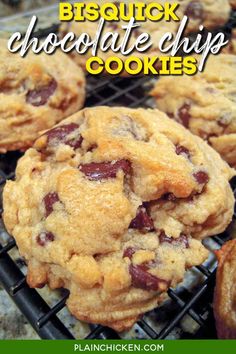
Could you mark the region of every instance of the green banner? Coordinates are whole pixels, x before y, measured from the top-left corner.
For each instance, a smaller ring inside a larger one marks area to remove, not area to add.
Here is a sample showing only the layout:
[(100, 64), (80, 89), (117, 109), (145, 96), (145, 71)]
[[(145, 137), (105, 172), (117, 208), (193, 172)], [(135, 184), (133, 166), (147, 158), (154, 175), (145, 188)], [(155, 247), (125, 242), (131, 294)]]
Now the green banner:
[(210, 354), (221, 354), (225, 352), (230, 353), (236, 353), (236, 340), (195, 340), (144, 340), (91, 340), (63, 341), (28, 341), (2, 340), (0, 343), (0, 352), (10, 354), (26, 353), (29, 352), (33, 354), (58, 354), (81, 353), (131, 353), (154, 353), (177, 354), (201, 354), (205, 353)]

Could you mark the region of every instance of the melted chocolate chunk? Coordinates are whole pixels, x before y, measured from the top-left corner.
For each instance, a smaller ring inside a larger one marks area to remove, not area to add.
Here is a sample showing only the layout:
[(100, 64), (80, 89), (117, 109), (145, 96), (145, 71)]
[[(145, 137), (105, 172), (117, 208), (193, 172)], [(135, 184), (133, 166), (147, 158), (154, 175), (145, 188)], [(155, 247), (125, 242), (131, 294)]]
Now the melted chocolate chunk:
[(178, 111), (178, 116), (181, 121), (184, 127), (185, 126), (187, 128), (189, 127), (189, 123), (191, 116), (189, 112), (191, 107), (190, 104), (185, 103)]
[(184, 14), (190, 18), (197, 20), (203, 20), (204, 14), (204, 10), (202, 5), (200, 1), (193, 1), (189, 3)]
[(132, 247), (128, 247), (128, 248), (124, 250), (123, 257), (123, 258), (128, 257), (130, 259), (132, 259), (133, 254), (136, 252), (136, 249)]
[(51, 242), (53, 242), (55, 238), (53, 234), (50, 232), (44, 232), (40, 233), (37, 237), (36, 240), (39, 245), (43, 247), (48, 243)]
[(148, 201), (144, 202), (143, 202), (142, 206), (148, 211), (151, 207), (155, 206), (159, 203), (160, 199), (155, 199), (153, 200)]
[(47, 136), (47, 140), (49, 145), (56, 145), (60, 143), (64, 143), (62, 144), (68, 145), (75, 149), (79, 148), (81, 145), (83, 140), (82, 136), (78, 133), (76, 137), (70, 138), (67, 136), (79, 128), (79, 125), (75, 123), (71, 123), (66, 125), (62, 125), (52, 129), (45, 134)]
[(142, 230), (147, 231), (154, 231), (154, 225), (153, 221), (149, 215), (148, 214), (146, 210), (143, 206), (142, 206), (138, 208), (138, 209), (136, 217), (131, 221), (129, 228), (134, 229)]
[(167, 112), (168, 117), (172, 119), (174, 118), (174, 114), (170, 112)]
[(63, 111), (65, 111), (75, 102), (77, 98), (75, 96), (68, 98), (64, 98), (60, 103), (57, 108)]
[(124, 173), (127, 174), (131, 172), (131, 165), (129, 161), (125, 160), (119, 160), (114, 163), (112, 162), (92, 163), (81, 165), (79, 166), (79, 170), (87, 176), (89, 180), (99, 181), (97, 180), (99, 180), (111, 178), (115, 178), (119, 170), (123, 170)]
[(46, 86), (44, 86), (40, 88), (28, 91), (27, 95), (26, 96), (26, 102), (36, 107), (41, 106), (46, 104), (48, 100), (54, 93), (57, 87), (57, 83), (53, 78), (50, 83)]
[(189, 248), (189, 246), (188, 237), (186, 235), (182, 234), (177, 238), (169, 237), (162, 231), (159, 237), (160, 244), (161, 243), (167, 243), (171, 244), (175, 246), (179, 246), (182, 245), (186, 247), (184, 248)]
[(130, 264), (129, 270), (132, 280), (132, 286), (136, 288), (140, 288), (149, 291), (156, 291), (160, 290), (163, 291), (167, 288), (168, 284), (168, 282), (157, 277), (147, 272), (148, 267), (145, 265), (134, 265)]
[(169, 201), (176, 201), (177, 199), (177, 197), (172, 193), (168, 193), (164, 195), (162, 199)]
[(204, 184), (204, 185), (208, 183), (209, 181), (209, 175), (204, 171), (197, 171), (199, 172), (195, 172), (193, 175), (198, 184)]
[(181, 145), (177, 145), (176, 148), (176, 154), (179, 155), (183, 155), (187, 156), (187, 157), (189, 160), (191, 156), (189, 150), (185, 147)]
[(45, 216), (48, 217), (53, 211), (53, 207), (55, 203), (60, 201), (57, 193), (55, 192), (51, 192), (46, 195), (43, 200), (45, 209)]

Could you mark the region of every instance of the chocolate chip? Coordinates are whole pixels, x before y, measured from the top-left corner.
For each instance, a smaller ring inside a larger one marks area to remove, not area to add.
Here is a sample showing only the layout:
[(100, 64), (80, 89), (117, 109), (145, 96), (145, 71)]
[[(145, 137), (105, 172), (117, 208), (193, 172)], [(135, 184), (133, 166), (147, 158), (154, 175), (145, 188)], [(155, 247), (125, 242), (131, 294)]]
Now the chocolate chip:
[(129, 228), (134, 229), (136, 229), (144, 231), (154, 231), (154, 225), (153, 221), (149, 215), (148, 214), (146, 209), (142, 206), (140, 207), (139, 207), (135, 218), (132, 220), (129, 226)]
[(123, 170), (124, 173), (127, 174), (131, 172), (131, 165), (129, 161), (125, 160), (118, 160), (120, 161), (112, 162), (92, 163), (81, 165), (79, 166), (79, 170), (87, 176), (90, 180), (94, 180), (94, 181), (111, 178), (115, 178), (119, 170)]
[(48, 217), (53, 211), (53, 207), (55, 203), (60, 201), (57, 193), (55, 192), (50, 192), (44, 197), (43, 201), (45, 209), (45, 216)]
[(166, 235), (164, 231), (162, 231), (159, 237), (160, 244), (161, 243), (167, 243), (171, 244), (175, 246), (179, 246), (182, 245), (186, 247), (184, 248), (189, 248), (189, 246), (188, 237), (186, 235), (182, 234), (177, 238), (169, 237)]
[(26, 264), (26, 263), (24, 259), (20, 257), (15, 260), (15, 261), (17, 265), (21, 268), (27, 265)]
[(167, 116), (172, 119), (174, 118), (174, 114), (170, 112), (167, 112)]
[(200, 1), (193, 1), (188, 4), (188, 5), (185, 12), (185, 15), (193, 19), (198, 20), (202, 20), (203, 18), (204, 12), (203, 7)]
[(168, 193), (166, 194), (161, 198), (168, 201), (176, 201), (177, 199), (177, 197), (172, 193)]
[(72, 133), (74, 131), (79, 128), (79, 125), (75, 123), (71, 123), (66, 125), (61, 125), (50, 130), (45, 134), (48, 138), (48, 142), (55, 139), (62, 140), (64, 141), (68, 134)]
[(46, 284), (46, 282), (41, 282), (43, 283), (38, 283), (37, 286), (34, 286), (39, 289), (45, 288), (44, 287)]
[(176, 154), (179, 155), (183, 155), (187, 157), (189, 160), (191, 156), (189, 150), (185, 147), (181, 145), (177, 145), (176, 148)]
[[(207, 137), (209, 140), (211, 138), (218, 137), (218, 135), (214, 133), (210, 133), (212, 134), (208, 134)], [(210, 143), (212, 142), (208, 141), (209, 144), (212, 144)]]
[(71, 138), (67, 136), (72, 133), (79, 128), (79, 125), (75, 123), (71, 123), (66, 125), (61, 125), (57, 127), (52, 129), (45, 134), (47, 137), (47, 141), (49, 145), (58, 145), (56, 144), (62, 143), (66, 145), (68, 145), (75, 149), (79, 148), (81, 145), (83, 140), (82, 136), (78, 133), (75, 137)]
[(87, 152), (92, 152), (98, 148), (98, 145), (97, 144), (93, 144), (90, 146), (89, 147), (87, 150)]
[(39, 234), (36, 239), (37, 243), (41, 246), (44, 247), (47, 243), (52, 242), (53, 242), (55, 238), (54, 239), (54, 235), (50, 232), (43, 232)]
[(209, 181), (209, 175), (204, 171), (197, 171), (199, 172), (195, 172), (193, 175), (196, 181), (200, 184), (204, 184), (204, 185), (208, 183)]
[(132, 282), (132, 286), (136, 288), (140, 288), (149, 291), (156, 291), (160, 290), (163, 291), (167, 289), (168, 283), (167, 281), (160, 279), (152, 274), (148, 273), (146, 265), (133, 265), (131, 264), (129, 268), (129, 272), (131, 276)]
[(136, 252), (136, 249), (132, 247), (128, 247), (128, 248), (124, 250), (123, 257), (123, 258), (128, 257), (126, 258), (132, 259), (133, 254)]
[(26, 102), (31, 104), (32, 105), (37, 107), (40, 106), (45, 105), (50, 97), (51, 96), (53, 95), (57, 87), (57, 82), (53, 79), (52, 79), (49, 84), (40, 88), (28, 91), (27, 95), (26, 96)]
[(142, 133), (142, 129), (141, 128), (130, 116), (126, 115), (122, 115), (122, 122), (119, 128), (118, 129), (114, 129), (113, 132), (115, 136), (124, 136), (128, 137), (131, 135), (135, 140), (146, 141), (145, 134)]
[(120, 2), (118, 1), (114, 1), (113, 4), (116, 5), (116, 6), (119, 10), (120, 6)]
[(191, 107), (191, 105), (186, 103), (178, 110), (178, 116), (181, 121), (182, 124), (187, 128), (189, 127), (189, 123), (191, 116), (189, 112)]

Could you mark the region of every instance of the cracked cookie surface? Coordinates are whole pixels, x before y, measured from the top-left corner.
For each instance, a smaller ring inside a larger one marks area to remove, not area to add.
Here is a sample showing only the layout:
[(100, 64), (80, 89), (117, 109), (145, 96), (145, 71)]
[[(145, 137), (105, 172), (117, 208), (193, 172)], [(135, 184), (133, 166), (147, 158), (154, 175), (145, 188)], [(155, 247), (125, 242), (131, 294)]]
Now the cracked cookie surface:
[(163, 77), (157, 82), (152, 94), (156, 99), (157, 107), (189, 129), (193, 133), (208, 141), (211, 146), (221, 154), (221, 155), (232, 167), (236, 167), (236, 94), (235, 90), (236, 80), (236, 59), (235, 55), (225, 54), (221, 54), (217, 56), (211, 56), (207, 61), (204, 71), (191, 77), (186, 75), (177, 78), (173, 77)]
[(82, 108), (85, 96), (85, 81), (83, 72), (73, 61), (64, 54), (59, 52), (49, 56), (43, 53), (35, 56), (31, 51), (22, 59), (18, 53), (10, 53), (7, 48), (7, 42), (4, 40), (0, 40), (0, 142), (0, 154), (10, 150), (24, 150), (32, 145), (36, 138), (40, 135), (39, 132), (50, 128), (63, 119)]
[(31, 287), (40, 287), (47, 283), (51, 288), (64, 287), (70, 289), (70, 296), (67, 303), (71, 312), (81, 320), (106, 325), (118, 330), (129, 328), (143, 313), (156, 307), (163, 299), (168, 288), (176, 286), (183, 278), (187, 268), (200, 264), (208, 257), (208, 252), (201, 242), (203, 238), (224, 231), (232, 218), (234, 199), (228, 181), (234, 173), (214, 150), (196, 136), (158, 110), (131, 109), (119, 107), (96, 107), (82, 110), (41, 136), (19, 161), (16, 172), (16, 180), (7, 182), (4, 191), (4, 221), (9, 233), (13, 235), (28, 264), (27, 280)]

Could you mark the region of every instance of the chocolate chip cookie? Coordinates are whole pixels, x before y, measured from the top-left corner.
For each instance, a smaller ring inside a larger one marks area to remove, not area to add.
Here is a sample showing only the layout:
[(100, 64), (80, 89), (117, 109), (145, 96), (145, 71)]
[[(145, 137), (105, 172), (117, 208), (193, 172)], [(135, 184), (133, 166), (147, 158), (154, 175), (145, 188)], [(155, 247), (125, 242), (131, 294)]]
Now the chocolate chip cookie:
[(50, 128), (60, 121), (78, 110), (82, 107), (85, 96), (85, 79), (82, 71), (69, 57), (62, 53), (57, 53), (50, 56), (43, 53), (39, 55), (34, 55), (31, 51), (22, 59), (18, 53), (10, 53), (7, 48), (7, 42), (4, 40), (0, 40), (0, 153), (4, 153), (9, 150), (24, 150), (33, 144), (34, 140), (39, 136), (39, 132)]
[(199, 136), (208, 141), (210, 145), (219, 152), (222, 156), (231, 166), (236, 167), (236, 92), (235, 88), (236, 82), (236, 58), (234, 55), (220, 54), (221, 55), (209, 57), (203, 72), (195, 75), (191, 77), (186, 75), (179, 77), (163, 77), (157, 82), (152, 94), (156, 99), (158, 108), (165, 112), (170, 116), (191, 130), (191, 132)]
[(156, 307), (163, 299), (168, 288), (176, 286), (183, 278), (187, 268), (200, 264), (208, 257), (208, 252), (201, 243), (202, 238), (224, 231), (232, 218), (234, 198), (228, 182), (234, 173), (214, 150), (198, 137), (193, 135), (183, 127), (158, 110), (130, 109), (126, 108), (94, 107), (80, 111), (41, 136), (19, 161), (16, 171), (16, 179), (7, 183), (4, 190), (4, 221), (7, 229), (15, 238), (21, 253), (28, 263), (27, 281), (31, 287), (40, 287), (47, 283), (52, 288), (64, 287), (70, 289), (70, 296), (67, 303), (72, 313), (81, 320), (106, 325), (118, 330), (129, 328), (143, 313)]
[(218, 337), (222, 339), (236, 339), (236, 272), (236, 240), (231, 240), (224, 245), (221, 250), (217, 251), (218, 265), (216, 283), (215, 293), (214, 300), (214, 312), (215, 314)]

